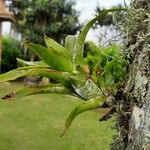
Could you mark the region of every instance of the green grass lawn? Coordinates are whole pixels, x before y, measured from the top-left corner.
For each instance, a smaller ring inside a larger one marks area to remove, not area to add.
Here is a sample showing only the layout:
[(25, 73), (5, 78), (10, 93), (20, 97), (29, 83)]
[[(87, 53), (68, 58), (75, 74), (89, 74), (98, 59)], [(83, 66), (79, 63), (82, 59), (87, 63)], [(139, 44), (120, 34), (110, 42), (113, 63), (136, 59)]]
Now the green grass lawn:
[[(70, 111), (76, 106), (82, 102), (70, 96), (51, 94), (39, 95), (29, 96), (19, 100), (13, 101), (0, 101), (0, 150), (109, 150), (109, 145), (111, 141), (111, 137), (115, 132), (111, 129), (112, 121), (104, 122), (102, 123), (98, 122), (100, 115), (99, 113), (94, 111), (86, 112), (77, 117), (74, 121), (70, 129), (64, 137), (60, 138), (59, 136), (64, 126), (65, 119)], [(12, 91), (22, 87), (22, 84), (18, 83), (5, 83), (0, 85), (0, 97), (7, 93), (11, 90)]]

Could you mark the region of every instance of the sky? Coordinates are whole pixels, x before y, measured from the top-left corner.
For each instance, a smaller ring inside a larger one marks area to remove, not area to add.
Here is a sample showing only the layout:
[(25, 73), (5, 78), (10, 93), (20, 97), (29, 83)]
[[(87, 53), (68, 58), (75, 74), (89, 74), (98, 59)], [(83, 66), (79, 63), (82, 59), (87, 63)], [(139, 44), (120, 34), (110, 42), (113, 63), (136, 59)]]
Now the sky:
[[(80, 23), (85, 23), (93, 17), (95, 16), (95, 10), (96, 6), (100, 6), (102, 8), (111, 8), (113, 6), (118, 6), (116, 5), (120, 4), (124, 5), (124, 1), (127, 3), (128, 6), (130, 0), (74, 0), (76, 2), (75, 9), (80, 12), (80, 14), (79, 19)], [(89, 34), (87, 36), (87, 40), (97, 40), (97, 37), (96, 32), (98, 31), (94, 30), (90, 30)], [(3, 24), (3, 34), (8, 34), (10, 27), (10, 23), (6, 22), (4, 23)]]

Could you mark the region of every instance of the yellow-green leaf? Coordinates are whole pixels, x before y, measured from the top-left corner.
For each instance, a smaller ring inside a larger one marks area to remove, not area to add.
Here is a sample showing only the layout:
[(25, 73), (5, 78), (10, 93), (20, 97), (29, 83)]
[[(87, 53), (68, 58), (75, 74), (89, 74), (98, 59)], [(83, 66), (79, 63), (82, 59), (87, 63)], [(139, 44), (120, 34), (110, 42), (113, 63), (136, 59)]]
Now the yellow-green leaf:
[(17, 91), (18, 92), (14, 92), (12, 96), (7, 96), (10, 95), (11, 95), (12, 91), (10, 94), (8, 94), (2, 98), (2, 99), (6, 100), (12, 98), (10, 99), (14, 98), (13, 99), (15, 98), (15, 100), (20, 99), (26, 96), (37, 94), (43, 93), (41, 94), (48, 93), (53, 93), (64, 94), (68, 94), (72, 93), (68, 90), (70, 89), (68, 89), (61, 84), (51, 84), (47, 85), (34, 87), (26, 87)]
[(75, 117), (81, 113), (83, 113), (83, 112), (95, 109), (101, 107), (104, 103), (106, 99), (107, 98), (103, 95), (101, 96), (99, 96), (91, 99), (81, 104), (73, 109), (67, 118), (65, 122), (65, 128), (62, 133), (61, 136), (63, 136), (69, 128), (72, 122), (75, 118)]
[(74, 67), (72, 63), (66, 58), (58, 52), (51, 48), (47, 48), (43, 46), (40, 45), (27, 42), (25, 44), (27, 47), (28, 48), (33, 51), (46, 63), (54, 69), (57, 70), (61, 71), (74, 72)]
[(38, 67), (40, 68), (36, 67), (38, 68), (32, 67), (20, 67), (22, 68), (15, 69), (8, 72), (0, 75), (0, 82), (4, 82), (17, 79), (17, 78), (27, 76), (29, 75), (47, 77), (57, 81), (62, 82), (66, 81), (68, 77), (67, 73), (63, 72), (59, 72), (51, 69), (44, 68)]

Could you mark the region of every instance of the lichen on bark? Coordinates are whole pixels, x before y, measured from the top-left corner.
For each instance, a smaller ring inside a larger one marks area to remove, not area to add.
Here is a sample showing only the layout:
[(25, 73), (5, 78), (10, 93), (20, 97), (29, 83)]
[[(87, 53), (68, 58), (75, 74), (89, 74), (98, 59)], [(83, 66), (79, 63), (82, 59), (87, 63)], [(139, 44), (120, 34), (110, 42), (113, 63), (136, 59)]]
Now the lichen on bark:
[(121, 93), (121, 95), (117, 96), (117, 101), (116, 101), (118, 108), (118, 119), (117, 128), (119, 134), (112, 147), (113, 150), (121, 149), (124, 150), (150, 150), (150, 0), (135, 0), (131, 2), (131, 7), (125, 17), (125, 21), (123, 27), (124, 34), (127, 41), (125, 47), (124, 53), (127, 59), (129, 59), (130, 64), (128, 68), (128, 73), (125, 84)]

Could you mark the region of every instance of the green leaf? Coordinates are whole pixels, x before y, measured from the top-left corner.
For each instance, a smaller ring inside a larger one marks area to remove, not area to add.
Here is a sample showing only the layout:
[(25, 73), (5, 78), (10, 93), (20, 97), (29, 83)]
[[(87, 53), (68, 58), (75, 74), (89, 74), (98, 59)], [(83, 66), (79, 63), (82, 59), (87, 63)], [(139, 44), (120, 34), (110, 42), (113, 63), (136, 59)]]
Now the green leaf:
[(78, 37), (72, 36), (68, 35), (65, 41), (65, 47), (71, 50), (72, 52), (72, 60), (73, 64), (79, 65), (80, 63), (80, 66), (83, 62), (83, 55), (84, 43), (88, 32), (93, 25), (97, 20), (101, 19), (106, 16), (109, 12), (120, 11), (125, 11), (128, 9), (122, 8), (112, 8), (114, 9), (110, 9), (101, 11), (101, 13), (93, 19), (86, 24), (81, 32)]
[(39, 67), (41, 68), (36, 67), (38, 68), (32, 67), (20, 67), (22, 68), (15, 69), (8, 72), (4, 74), (1, 74), (0, 77), (0, 82), (4, 82), (17, 79), (17, 78), (27, 76), (29, 75), (47, 77), (56, 81), (63, 82), (65, 82), (67, 80), (68, 76), (68, 74), (64, 72), (59, 72), (51, 69), (43, 68)]
[[(20, 99), (26, 96), (37, 94), (43, 93), (41, 94), (47, 93), (51, 93), (66, 94), (70, 94), (72, 93), (68, 90), (70, 89), (68, 89), (61, 84), (49, 84), (49, 85), (34, 87), (26, 87), (14, 93), (12, 97), (5, 96), (1, 99), (15, 98), (15, 100), (18, 99)], [(11, 95), (11, 94), (12, 93), (8, 94)]]
[(81, 51), (82, 48), (79, 42), (77, 37), (75, 36), (73, 36), (69, 35), (68, 37), (67, 35), (66, 42), (68, 43), (65, 44), (67, 48), (68, 47), (71, 51), (71, 58), (74, 65), (82, 65), (83, 63), (83, 55)]
[(65, 128), (62, 133), (61, 136), (63, 136), (69, 128), (72, 122), (75, 118), (75, 117), (81, 113), (83, 113), (83, 112), (95, 109), (101, 107), (104, 103), (106, 99), (106, 97), (102, 95), (103, 96), (99, 96), (95, 98), (89, 100), (81, 104), (73, 109), (67, 118), (65, 122)]
[(23, 59), (15, 58), (17, 59), (17, 63), (19, 67), (29, 66), (42, 67), (48, 67), (49, 69), (50, 66), (46, 64), (46, 63), (42, 61), (38, 61), (34, 62), (22, 60)]
[(53, 49), (51, 48), (47, 48), (43, 46), (40, 45), (27, 42), (26, 41), (25, 45), (28, 48), (33, 51), (46, 63), (54, 69), (57, 70), (61, 71), (74, 72), (74, 68), (73, 64), (66, 58), (62, 56), (64, 55), (62, 55)]
[[(65, 40), (65, 47), (70, 51), (72, 63), (75, 64), (79, 63), (77, 61), (77, 60), (76, 56), (80, 45), (78, 43), (76, 35), (68, 35)], [(80, 62), (82, 61), (81, 59)]]
[(69, 59), (71, 59), (71, 56), (69, 50), (64, 47), (52, 39), (46, 36), (44, 36), (44, 39), (47, 47), (50, 48), (51, 48), (58, 52), (65, 57)]
[[(97, 20), (99, 20), (106, 16), (109, 12), (122, 11), (127, 11), (127, 9), (125, 8), (111, 8), (113, 9), (109, 9), (101, 11), (101, 13), (93, 19), (87, 23), (84, 27), (82, 31), (79, 35), (78, 39), (80, 44), (83, 50), (84, 44), (84, 42), (86, 38), (87, 34), (89, 30)], [(82, 53), (83, 55), (83, 52)]]
[(65, 48), (69, 50), (71, 53), (74, 48), (75, 43), (77, 38), (76, 37), (75, 35), (68, 35), (67, 37), (66, 35), (65, 42)]

